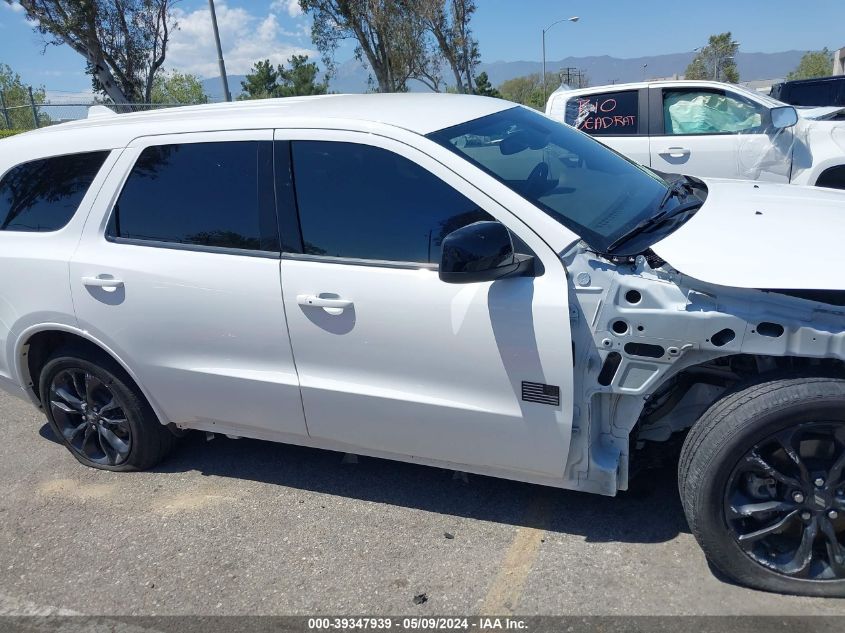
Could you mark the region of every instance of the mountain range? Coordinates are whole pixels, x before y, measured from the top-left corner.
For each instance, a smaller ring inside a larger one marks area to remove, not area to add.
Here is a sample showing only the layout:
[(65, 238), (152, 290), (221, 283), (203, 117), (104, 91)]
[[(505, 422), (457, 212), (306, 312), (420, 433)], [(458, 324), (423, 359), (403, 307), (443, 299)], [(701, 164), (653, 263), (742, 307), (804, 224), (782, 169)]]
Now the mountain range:
[[(663, 78), (682, 74), (694, 56), (692, 52), (632, 58), (619, 58), (608, 56), (570, 57), (558, 60), (546, 60), (547, 73), (569, 67), (581, 69), (589, 78), (591, 85), (632, 82), (650, 78)], [(737, 53), (736, 61), (742, 81), (780, 79), (797, 66), (804, 52), (792, 50), (778, 53)], [(356, 60), (350, 60), (337, 66), (336, 71), (330, 82), (330, 90), (339, 93), (360, 93), (368, 90), (369, 70)], [(542, 63), (535, 61), (496, 61), (480, 63), (479, 72), (486, 72), (493, 87), (509, 79), (542, 71)], [(203, 79), (203, 87), (212, 100), (222, 100), (222, 88), (218, 77)], [(234, 96), (240, 93), (243, 75), (229, 75), (230, 90)], [(421, 85), (413, 85), (411, 90), (425, 90)]]

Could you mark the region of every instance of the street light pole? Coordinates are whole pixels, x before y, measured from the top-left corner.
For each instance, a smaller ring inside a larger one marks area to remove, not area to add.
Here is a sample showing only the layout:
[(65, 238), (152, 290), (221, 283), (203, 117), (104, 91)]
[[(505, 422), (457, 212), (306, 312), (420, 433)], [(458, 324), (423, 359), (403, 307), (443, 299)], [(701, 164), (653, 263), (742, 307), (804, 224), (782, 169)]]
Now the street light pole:
[[(714, 58), (714, 81), (719, 81), (719, 71), (720, 57), (719, 53), (717, 49), (713, 48), (712, 51)], [(703, 52), (707, 47), (698, 47), (692, 50), (696, 53)], [(736, 58), (732, 55), (724, 57), (724, 61)], [(731, 41), (730, 44), (732, 46), (737, 46), (739, 45), (737, 41)]]
[(574, 23), (579, 21), (580, 17), (574, 16), (572, 17), (558, 20), (542, 30), (542, 78), (543, 102), (545, 105), (547, 91), (546, 86), (546, 64), (545, 41), (546, 32), (556, 25), (563, 22), (570, 22)]
[(218, 57), (218, 65), (222, 83), (224, 99), (228, 102), (232, 101), (229, 89), (224, 60), (221, 45), (215, 9), (214, 4), (214, 0), (209, 0), (209, 5), (214, 35)]
[(719, 62), (726, 62), (729, 60), (735, 59), (734, 56), (727, 56), (721, 59), (717, 56), (714, 62), (714, 75), (715, 81), (719, 81), (719, 70), (718, 66)]

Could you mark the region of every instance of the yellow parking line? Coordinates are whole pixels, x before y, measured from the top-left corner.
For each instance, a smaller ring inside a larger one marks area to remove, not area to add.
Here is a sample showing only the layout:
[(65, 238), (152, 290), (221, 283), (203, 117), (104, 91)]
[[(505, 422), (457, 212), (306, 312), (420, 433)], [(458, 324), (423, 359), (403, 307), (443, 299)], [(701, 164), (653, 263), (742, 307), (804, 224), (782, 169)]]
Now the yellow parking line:
[(551, 507), (549, 491), (541, 490), (534, 495), (526, 509), (523, 519), (523, 526), (518, 528), (511, 544), (505, 555), (498, 572), (490, 586), (480, 608), (480, 616), (510, 615), (514, 613), (522, 594), (525, 583), (538, 555), (541, 541), (549, 524)]

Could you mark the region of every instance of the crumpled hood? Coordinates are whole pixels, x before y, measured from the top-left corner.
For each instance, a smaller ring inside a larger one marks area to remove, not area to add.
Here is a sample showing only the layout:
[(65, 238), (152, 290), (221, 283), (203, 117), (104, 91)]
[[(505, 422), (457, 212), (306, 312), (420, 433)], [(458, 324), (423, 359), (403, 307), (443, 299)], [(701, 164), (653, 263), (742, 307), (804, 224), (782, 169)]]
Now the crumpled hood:
[(673, 233), (654, 245), (652, 250), (674, 268), (684, 274), (712, 284), (745, 288), (837, 290), (845, 289), (845, 191), (792, 185), (720, 179), (703, 179), (708, 187), (708, 199), (694, 216)]

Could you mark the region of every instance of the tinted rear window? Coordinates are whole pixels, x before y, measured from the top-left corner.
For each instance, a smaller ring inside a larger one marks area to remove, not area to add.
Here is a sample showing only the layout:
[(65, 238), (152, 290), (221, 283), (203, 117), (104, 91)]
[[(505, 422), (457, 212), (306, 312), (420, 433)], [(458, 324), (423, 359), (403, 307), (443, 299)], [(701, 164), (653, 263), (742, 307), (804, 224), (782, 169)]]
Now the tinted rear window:
[(10, 231), (43, 232), (54, 231), (65, 227), (77, 210), (81, 202), (108, 155), (109, 151), (102, 151), (46, 158), (18, 165), (5, 174), (0, 182), (0, 230)]
[(591, 135), (634, 135), (638, 133), (639, 117), (639, 97), (637, 91), (619, 91), (570, 98), (566, 105), (565, 122), (570, 125)]
[(272, 143), (268, 141), (230, 141), (153, 146), (143, 149), (118, 199), (110, 228), (110, 235), (135, 240), (250, 250), (278, 251), (278, 233), (273, 206)]

